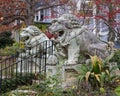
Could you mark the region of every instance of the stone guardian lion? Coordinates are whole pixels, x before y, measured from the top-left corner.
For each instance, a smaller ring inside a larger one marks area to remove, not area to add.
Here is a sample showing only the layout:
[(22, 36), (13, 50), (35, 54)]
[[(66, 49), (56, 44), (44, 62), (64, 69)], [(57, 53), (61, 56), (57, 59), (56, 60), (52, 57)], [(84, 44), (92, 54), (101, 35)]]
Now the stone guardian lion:
[(66, 64), (78, 64), (80, 62), (79, 59), (79, 58), (81, 55), (86, 56), (89, 54), (90, 55), (96, 55), (101, 58), (103, 59), (109, 55), (110, 48), (108, 43), (102, 41), (95, 36), (92, 31), (85, 26), (81, 26), (81, 25), (77, 17), (71, 14), (63, 14), (62, 16), (53, 20), (51, 26), (50, 25), (49, 30), (52, 34), (56, 34), (57, 36), (57, 37), (54, 42), (55, 42), (58, 47), (58, 52), (57, 54), (58, 56), (67, 58)]
[[(46, 35), (40, 31), (40, 29), (35, 26), (31, 25), (29, 26), (25, 28), (21, 29), (20, 33), (20, 37), (21, 41), (23, 41), (25, 45), (25, 47), (24, 51), (19, 54), (18, 62), (19, 61), (20, 61), (18, 65), (19, 66), (18, 69), (19, 71), (21, 68), (21, 63), (22, 65), (22, 69), (26, 71), (27, 67), (27, 63), (28, 64), (30, 63), (31, 65), (31, 62), (39, 67), (43, 68), (44, 64), (45, 66), (45, 61), (46, 63), (48, 59), (50, 63), (52, 64), (56, 64), (57, 62), (58, 61), (54, 62), (54, 60), (51, 60), (51, 63), (50, 60), (50, 59), (54, 57), (53, 55), (54, 47), (52, 43)], [(29, 70), (30, 68), (32, 66), (29, 66)], [(32, 60), (31, 58), (32, 55)], [(45, 60), (46, 57), (46, 62)], [(32, 67), (31, 69), (33, 69)]]

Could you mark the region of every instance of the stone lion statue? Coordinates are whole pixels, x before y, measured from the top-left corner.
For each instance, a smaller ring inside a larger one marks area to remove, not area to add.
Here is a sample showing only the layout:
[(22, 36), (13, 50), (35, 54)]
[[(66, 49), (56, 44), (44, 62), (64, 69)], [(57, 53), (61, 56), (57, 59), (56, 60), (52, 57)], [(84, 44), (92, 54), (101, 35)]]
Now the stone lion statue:
[(79, 21), (77, 17), (71, 14), (63, 14), (62, 16), (53, 20), (51, 26), (50, 25), (49, 30), (52, 34), (56, 34), (57, 36), (57, 37), (54, 42), (56, 42), (56, 46), (59, 46), (57, 55), (61, 57), (61, 56), (67, 58), (67, 60), (66, 64), (79, 64), (79, 57), (82, 55), (86, 57), (88, 56), (86, 55), (96, 55), (102, 59), (108, 56), (109, 54), (110, 48), (109, 43), (102, 41), (95, 36), (91, 30), (90, 30), (85, 26), (81, 26)]
[[(20, 36), (21, 42), (22, 40), (25, 44), (25, 48), (24, 52), (20, 53), (20, 57), (19, 55), (20, 58), (17, 60), (21, 60), (22, 60), (22, 62), (24, 63), (23, 66), (29, 62), (29, 59), (30, 54), (33, 58), (32, 57), (32, 62), (36, 63), (38, 66), (40, 63), (40, 62), (44, 63), (47, 61), (44, 61), (45, 55), (48, 57), (46, 59), (50, 58), (49, 60), (54, 56), (52, 55), (54, 50), (54, 45), (53, 47), (52, 41), (50, 41), (48, 37), (43, 33), (39, 30), (40, 29), (35, 26), (31, 25), (29, 26), (25, 28), (21, 29)], [(23, 60), (21, 59), (23, 58), (27, 58), (28, 58), (28, 59), (24, 60), (24, 59)], [(57, 61), (55, 62), (51, 60), (52, 63), (56, 63)], [(44, 59), (43, 60), (43, 61), (40, 60)]]
[[(47, 49), (48, 54), (52, 53), (53, 49), (52, 51), (53, 48), (51, 46), (53, 46), (52, 41), (50, 41), (48, 37), (42, 32), (41, 33), (40, 29), (35, 26), (31, 25), (26, 28), (21, 29), (20, 36), (21, 42), (22, 40), (25, 44), (25, 47), (29, 49), (30, 48), (29, 52), (30, 50), (29, 54), (36, 55), (41, 49), (42, 51)], [(51, 47), (51, 49), (49, 48)]]

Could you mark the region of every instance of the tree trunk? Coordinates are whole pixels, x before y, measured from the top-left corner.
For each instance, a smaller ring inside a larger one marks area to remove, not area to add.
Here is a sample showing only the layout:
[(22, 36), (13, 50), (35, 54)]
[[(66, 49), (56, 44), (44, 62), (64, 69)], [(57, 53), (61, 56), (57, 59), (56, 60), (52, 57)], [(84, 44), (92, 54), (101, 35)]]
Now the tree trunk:
[(34, 16), (28, 16), (30, 17), (26, 18), (25, 22), (26, 26), (33, 25), (34, 21)]
[[(114, 18), (110, 18), (108, 15), (108, 23), (109, 27), (108, 25), (109, 28), (108, 41), (110, 41), (114, 42), (115, 40), (115, 33), (113, 28), (112, 27), (112, 23), (114, 22)], [(109, 4), (108, 6), (109, 10), (109, 12), (112, 12), (114, 9), (112, 5), (113, 4)]]
[(110, 29), (112, 28), (109, 28), (108, 41), (110, 41), (114, 42), (115, 40), (115, 33)]
[(33, 25), (34, 21), (35, 14), (34, 16), (35, 12), (35, 3), (34, 5), (35, 1), (33, 0), (31, 0), (30, 5), (28, 2), (27, 4), (26, 17), (26, 21), (25, 19), (26, 26)]

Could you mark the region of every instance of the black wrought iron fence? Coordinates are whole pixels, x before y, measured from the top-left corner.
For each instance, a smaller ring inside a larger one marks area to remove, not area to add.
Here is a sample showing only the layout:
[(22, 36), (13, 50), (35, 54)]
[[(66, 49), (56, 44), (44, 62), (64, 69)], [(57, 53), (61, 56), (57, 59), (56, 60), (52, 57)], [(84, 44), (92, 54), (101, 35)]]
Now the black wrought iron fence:
[(31, 80), (33, 79), (36, 73), (45, 74), (46, 72), (46, 61), (49, 56), (53, 54), (54, 49), (53, 42), (49, 41), (45, 41), (33, 46), (29, 46), (24, 49), (22, 49), (20, 50), (18, 55), (15, 55), (8, 58), (4, 60), (0, 61), (0, 93), (8, 91), (8, 90), (16, 88), (18, 85), (25, 84), (29, 82), (29, 83), (33, 82)]

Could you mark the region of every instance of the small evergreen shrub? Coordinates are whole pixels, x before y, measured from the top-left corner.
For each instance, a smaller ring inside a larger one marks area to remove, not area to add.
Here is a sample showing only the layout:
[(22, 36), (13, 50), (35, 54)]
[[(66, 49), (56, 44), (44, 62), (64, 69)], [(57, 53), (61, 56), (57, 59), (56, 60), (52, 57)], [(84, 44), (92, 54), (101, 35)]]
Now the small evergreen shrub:
[(111, 62), (117, 62), (118, 67), (120, 70), (120, 50), (116, 50), (118, 51), (115, 51), (115, 55), (113, 57), (110, 61)]
[(5, 48), (7, 46), (11, 46), (14, 42), (14, 41), (11, 37), (12, 33), (8, 31), (1, 33), (0, 36), (0, 48)]
[(31, 85), (32, 84), (32, 80), (36, 77), (34, 77), (35, 75), (34, 74), (22, 75), (22, 77), (19, 73), (17, 76), (9, 79), (6, 79), (2, 81), (2, 85), (0, 89), (0, 93), (4, 93), (10, 91), (11, 90), (15, 90), (18, 86), (27, 85)]

